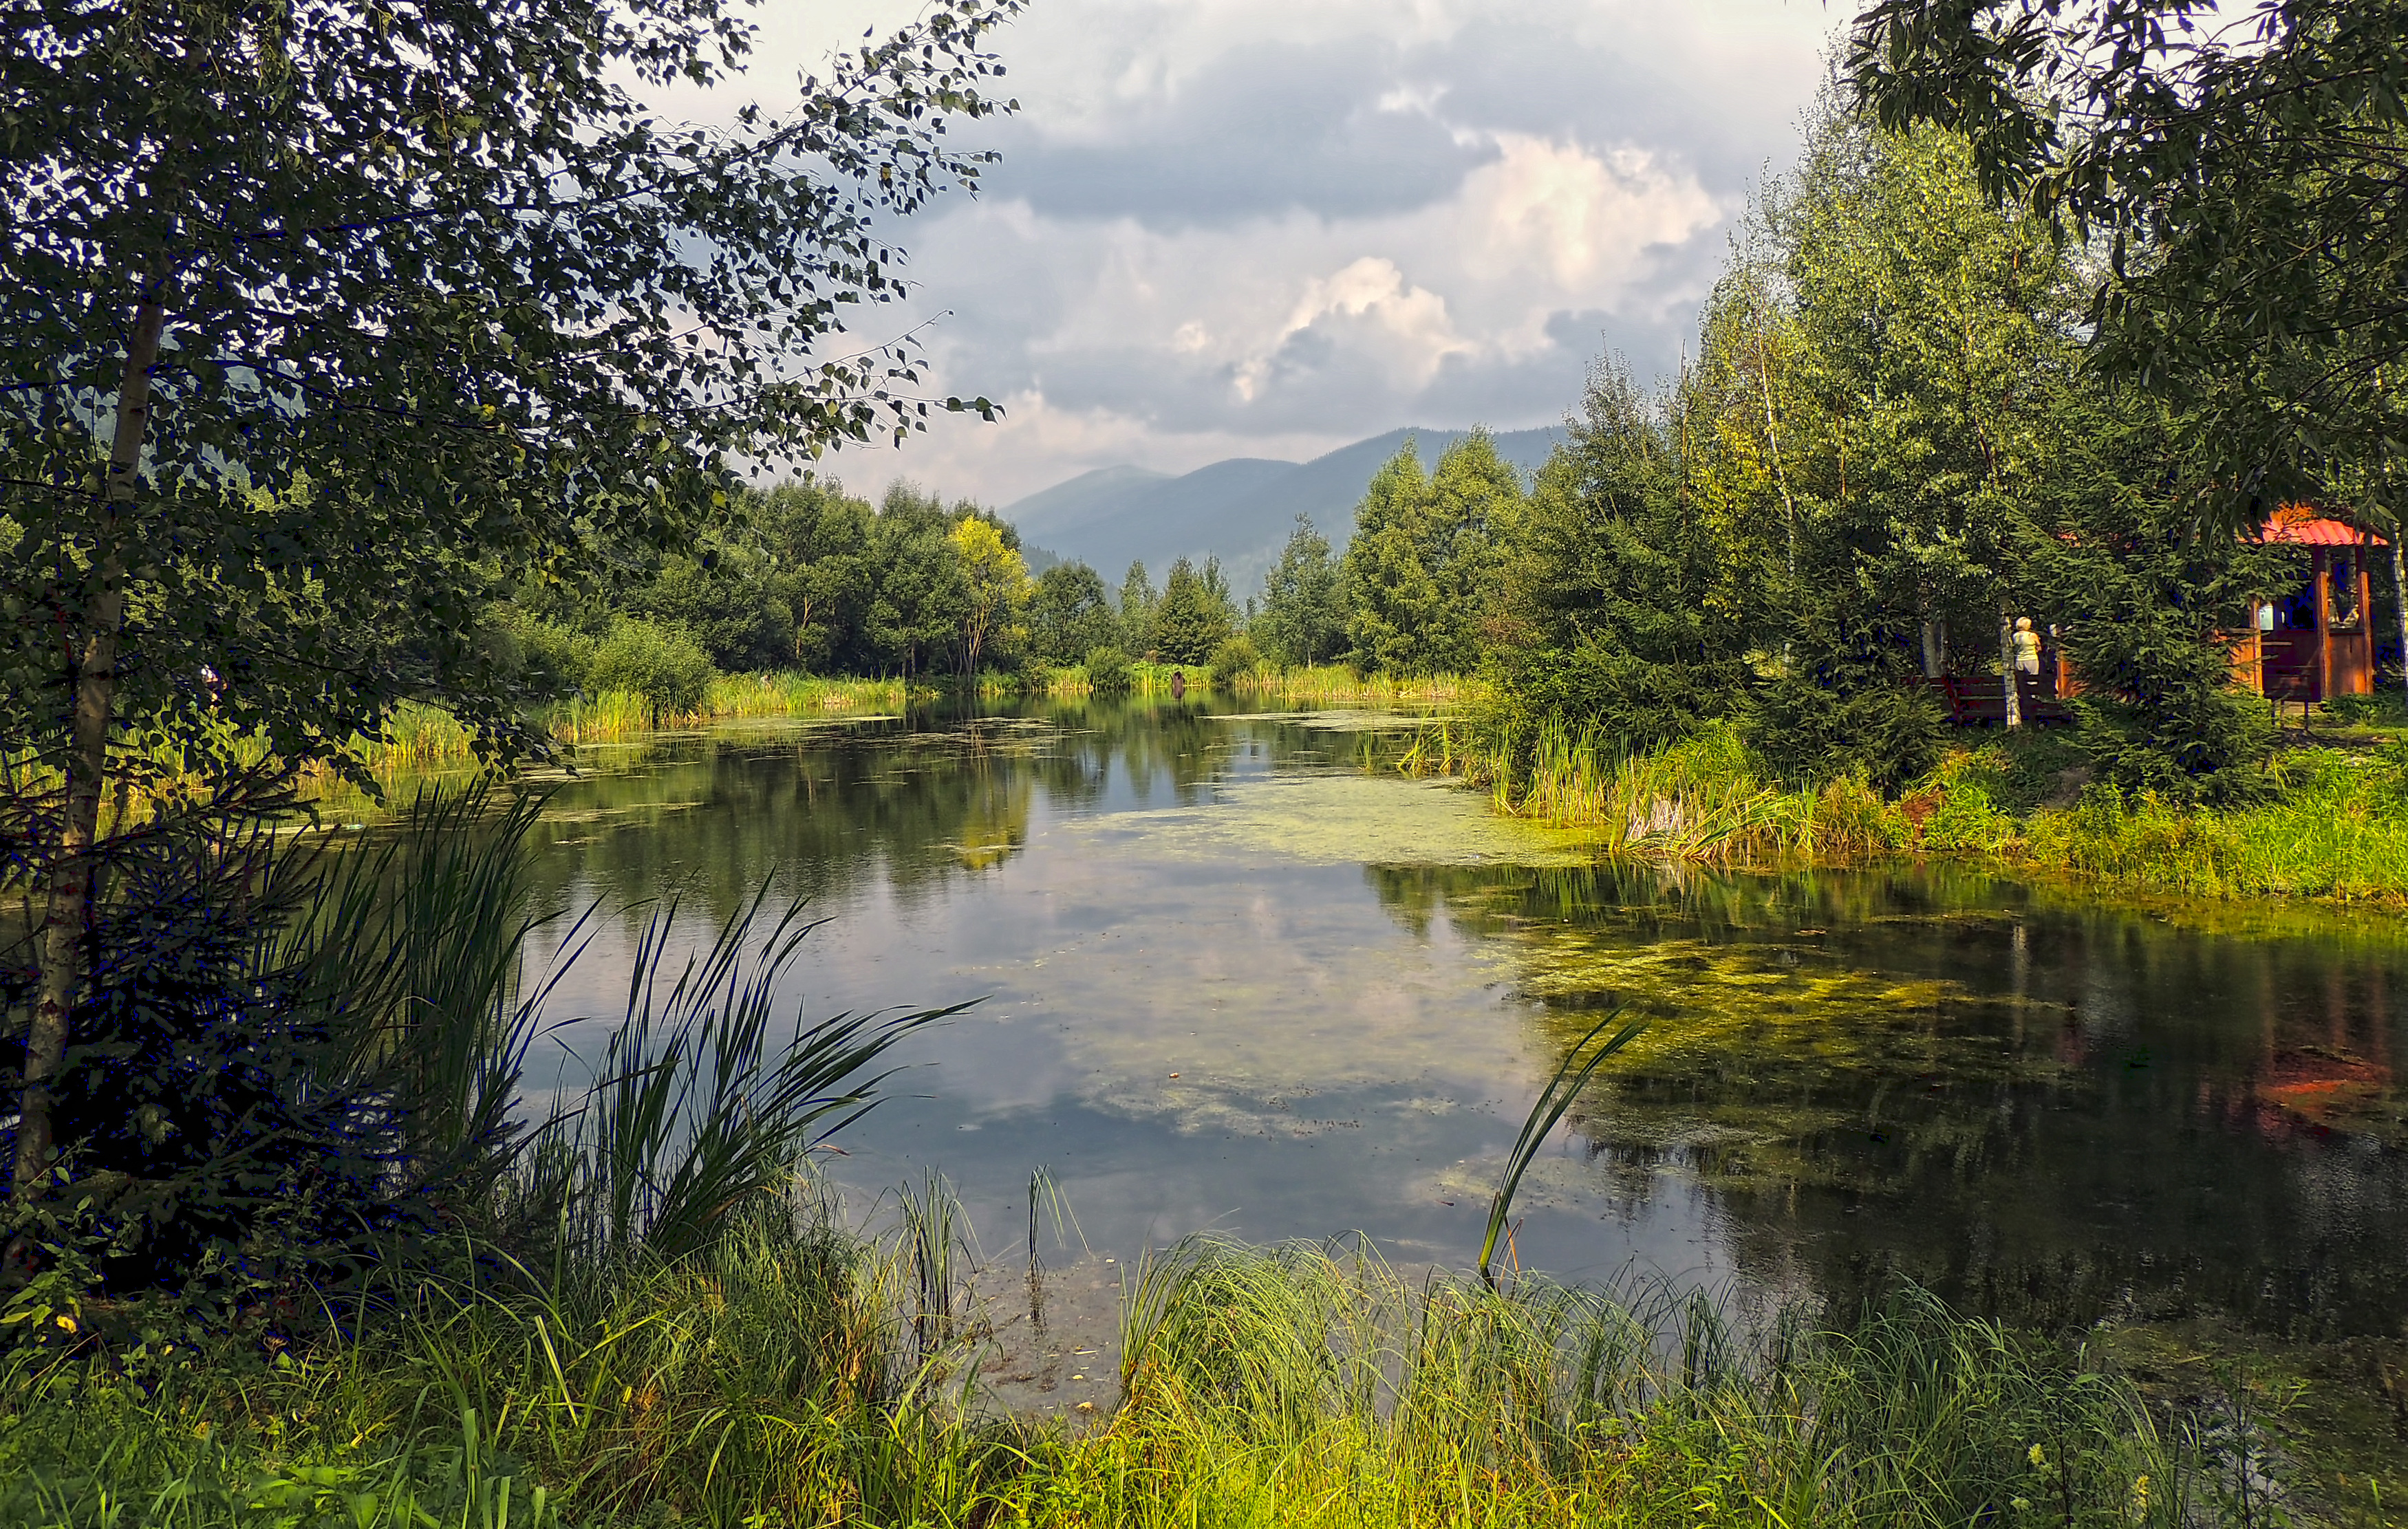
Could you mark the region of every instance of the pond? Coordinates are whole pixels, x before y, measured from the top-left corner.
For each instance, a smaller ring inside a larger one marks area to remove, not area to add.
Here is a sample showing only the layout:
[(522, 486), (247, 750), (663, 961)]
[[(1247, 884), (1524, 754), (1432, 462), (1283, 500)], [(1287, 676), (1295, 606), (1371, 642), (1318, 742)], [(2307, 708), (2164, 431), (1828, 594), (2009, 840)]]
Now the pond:
[[(1903, 1270), (1971, 1310), (2055, 1326), (2205, 1312), (2265, 1334), (2315, 1342), (2401, 1333), (2408, 1250), (2407, 1028), (2392, 1023), (2392, 993), (2408, 998), (2408, 921), (2338, 910), (2118, 901), (1943, 866), (1754, 875), (1599, 865), (1579, 836), (1495, 817), (1483, 796), (1392, 768), (1411, 720), (1375, 713), (1273, 713), (1189, 705), (1043, 703), (996, 716), (796, 722), (659, 740), (621, 759), (590, 750), (538, 827), (540, 898), (619, 907), (672, 895), (697, 938), (767, 883), (818, 916), (792, 995), (809, 1013), (978, 1003), (909, 1042), (885, 1104), (844, 1135), (833, 1175), (866, 1198), (934, 1166), (951, 1177), (990, 1253), (1019, 1249), (1032, 1170), (1047, 1169), (1098, 1257), (1212, 1227), (1253, 1241), (1361, 1231), (1399, 1262), (1471, 1262), (1498, 1166), (1537, 1090), (1569, 1046), (1616, 1007), (1650, 1022), (1560, 1129), (1523, 1189), (1512, 1255), (1563, 1278), (1644, 1272), (1845, 1298)], [(638, 916), (613, 914), (560, 995), (581, 1014), (616, 1015)], [(600, 1020), (562, 1036), (589, 1056)]]

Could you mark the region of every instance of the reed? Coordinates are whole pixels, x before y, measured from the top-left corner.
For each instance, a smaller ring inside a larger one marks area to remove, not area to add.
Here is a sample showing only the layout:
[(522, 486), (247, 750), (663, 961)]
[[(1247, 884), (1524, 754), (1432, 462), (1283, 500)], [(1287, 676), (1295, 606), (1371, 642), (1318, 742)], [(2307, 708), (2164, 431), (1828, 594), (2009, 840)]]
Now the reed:
[(509, 1522), (869, 1523), (1503, 1525), (1813, 1524), (1889, 1528), (2022, 1522), (2172, 1526), (2242, 1523), (2201, 1429), (2159, 1419), (2086, 1350), (2052, 1350), (1908, 1293), (1841, 1331), (1819, 1330), (1799, 1312), (1661, 1284), (1565, 1288), (1529, 1276), (1494, 1292), (1475, 1279), (1392, 1268), (1360, 1241), (1254, 1248), (1208, 1238), (1176, 1244), (1137, 1270), (1125, 1303), (1122, 1399), (1103, 1427), (1081, 1434), (982, 1412), (929, 1384), (906, 1320), (901, 1259), (834, 1224), (823, 1204), (803, 1196), (754, 1204), (701, 1256), (627, 1269), (610, 1282), (538, 1295), (460, 1286), (411, 1293), (409, 1308), (353, 1341), (262, 1369), (148, 1356), (138, 1377), (72, 1360), (18, 1361), (0, 1381), (0, 1516), (31, 1526), (405, 1523), (483, 1529)]
[(1325, 705), (1420, 707), (1462, 705), (1482, 697), (1486, 692), (1478, 680), (1451, 673), (1412, 678), (1383, 674), (1364, 675), (1345, 665), (1303, 665), (1279, 669), (1267, 666), (1233, 679), (1229, 686), (1235, 693), (1257, 695), (1289, 705)]
[(1625, 1024), (1612, 1038), (1600, 1038), (1620, 1017), (1618, 1010), (1602, 1021), (1567, 1052), (1532, 1107), (1509, 1153), (1498, 1187), (1492, 1198), (1478, 1265), (1478, 1274), (1485, 1286), (1495, 1290), (1494, 1261), (1498, 1244), (1507, 1228), (1512, 1199), (1526, 1172), (1547, 1137), (1601, 1065), (1630, 1043), (1645, 1027), (1642, 1021)]
[[(896, 679), (826, 678), (789, 672), (716, 676), (701, 707), (691, 712), (662, 712), (638, 692), (613, 691), (579, 696), (539, 707), (531, 720), (556, 742), (566, 745), (622, 742), (666, 728), (701, 726), (718, 721), (811, 716), (855, 711), (896, 711), (936, 692)], [(407, 701), (394, 710), (380, 737), (354, 741), (354, 750), (370, 770), (381, 775), (414, 773), (470, 764), (476, 760), (473, 734), (445, 709)]]
[(914, 697), (932, 693), (925, 686), (912, 687), (900, 679), (826, 678), (789, 672), (719, 676), (713, 682), (701, 718), (708, 720), (770, 718), (866, 710), (900, 711)]
[[(1216, 687), (1216, 678), (1208, 665), (1154, 662), (1131, 662), (1127, 667), (1127, 689), (1115, 693), (1142, 697), (1168, 697), (1174, 693), (1174, 680), (1183, 681), (1183, 692), (1189, 694), (1211, 693)], [(1056, 696), (1070, 696), (1095, 693), (1084, 665), (1072, 665), (1045, 670), (1041, 679), (1027, 685), (1024, 691)], [(1226, 680), (1220, 680), (1219, 688), (1226, 690)]]
[(1526, 746), (1527, 763), (1517, 766), (1509, 749), (1482, 738), (1461, 751), (1462, 773), (1489, 787), (1498, 809), (1559, 826), (1595, 829), (1604, 852), (1638, 858), (1708, 864), (1766, 863), (1802, 858), (1844, 863), (1907, 848), (1909, 827), (1902, 814), (1856, 777), (1841, 778), (1811, 790), (1784, 787), (1769, 779), (1732, 729), (1713, 725), (1656, 752), (1614, 759), (1591, 733), (1572, 731), (1552, 718), (1538, 726)]
[(651, 699), (636, 692), (613, 691), (588, 697), (580, 696), (553, 706), (543, 720), (546, 730), (556, 742), (568, 745), (619, 742), (653, 732), (658, 722)]

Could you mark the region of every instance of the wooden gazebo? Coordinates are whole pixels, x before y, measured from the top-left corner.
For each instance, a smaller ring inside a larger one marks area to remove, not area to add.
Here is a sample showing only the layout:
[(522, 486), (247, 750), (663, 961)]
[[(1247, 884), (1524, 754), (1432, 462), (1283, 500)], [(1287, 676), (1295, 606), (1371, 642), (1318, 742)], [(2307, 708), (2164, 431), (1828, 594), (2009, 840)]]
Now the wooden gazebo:
[(2254, 629), (2234, 636), (2232, 657), (2236, 677), (2245, 687), (2274, 700), (2316, 703), (2333, 696), (2372, 693), (2374, 672), (2372, 607), (2371, 550), (2387, 544), (2357, 527), (2304, 506), (2290, 506), (2268, 519), (2256, 538), (2263, 544), (2298, 548), (2306, 553), (2306, 579), (2288, 594), (2257, 607)]

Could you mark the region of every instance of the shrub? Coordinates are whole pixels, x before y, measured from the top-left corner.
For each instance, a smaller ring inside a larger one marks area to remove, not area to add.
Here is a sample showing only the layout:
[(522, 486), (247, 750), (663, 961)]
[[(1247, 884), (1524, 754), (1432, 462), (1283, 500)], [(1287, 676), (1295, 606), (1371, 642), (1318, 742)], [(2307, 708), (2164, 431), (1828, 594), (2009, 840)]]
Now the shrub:
[(495, 629), (495, 647), (510, 657), (509, 670), (523, 690), (535, 696), (547, 698), (575, 692), (584, 686), (597, 648), (594, 638), (571, 627), (514, 610)]
[(1218, 644), (1211, 655), (1210, 667), (1215, 679), (1228, 679), (1254, 673), (1262, 664), (1262, 657), (1251, 638), (1243, 634), (1235, 634)]
[(2402, 719), (2401, 692), (2395, 687), (2387, 687), (2372, 693), (2361, 695), (2337, 695), (2329, 697), (2323, 705), (2327, 714), (2342, 723), (2352, 725), (2399, 725)]
[(2220, 675), (2140, 697), (2112, 694), (2080, 696), (2072, 703), (2080, 722), (2076, 738), (2100, 776), (2130, 797), (2152, 794), (2173, 804), (2237, 806), (2265, 799), (2271, 782), (2256, 767), (2271, 751), (2274, 726), (2262, 702), (2231, 687)]
[(1085, 668), (1090, 691), (1098, 694), (1125, 693), (1132, 688), (1133, 680), (1130, 661), (1125, 653), (1116, 646), (1105, 645), (1091, 650), (1086, 656)]
[(1920, 825), (1920, 841), (1924, 849), (1942, 853), (1995, 854), (2004, 851), (2016, 838), (2016, 823), (1999, 803), (2007, 787), (2007, 774), (1997, 752), (1986, 750), (1953, 757), (1937, 771), (1928, 788), (1914, 800), (1929, 807)]
[(1615, 758), (1641, 755), (1671, 746), (1729, 713), (1736, 699), (1745, 694), (1751, 679), (1743, 664), (1725, 663), (1684, 665), (1656, 662), (1582, 636), (1566, 649), (1533, 648), (1493, 654), (1498, 692), (1491, 727), (1501, 733), (1529, 736), (1549, 718), (1559, 719), (1569, 730), (1587, 734)]
[(1920, 693), (1883, 685), (1851, 692), (1824, 688), (1804, 678), (1793, 676), (1774, 681), (1756, 693), (1740, 722), (1745, 741), (1785, 780), (1812, 784), (1856, 772), (1875, 787), (1889, 793), (1930, 772), (1939, 762), (1948, 727), (1935, 702)]
[(649, 701), (656, 721), (666, 715), (694, 713), (702, 707), (717, 673), (708, 655), (683, 630), (633, 620), (619, 622), (595, 651), (586, 675), (586, 688), (597, 692), (622, 691), (641, 694)]
[(1810, 807), (1803, 848), (1826, 861), (1852, 861), (1898, 852), (1906, 847), (1910, 828), (1904, 812), (1871, 787), (1860, 774), (1848, 773), (1828, 780), (1814, 795)]

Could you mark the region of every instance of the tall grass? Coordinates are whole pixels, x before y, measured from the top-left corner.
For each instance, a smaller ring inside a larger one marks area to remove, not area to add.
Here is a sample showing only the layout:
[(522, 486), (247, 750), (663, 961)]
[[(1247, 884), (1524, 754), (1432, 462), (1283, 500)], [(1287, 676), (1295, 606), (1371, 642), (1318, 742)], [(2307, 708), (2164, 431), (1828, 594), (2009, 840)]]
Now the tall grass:
[[(1182, 680), (1186, 694), (1202, 694), (1229, 688), (1226, 677), (1216, 677), (1209, 665), (1141, 661), (1127, 664), (1128, 687), (1123, 693), (1141, 697), (1169, 696), (1173, 693), (1174, 680)], [(1032, 687), (1040, 693), (1064, 696), (1094, 693), (1083, 664), (1047, 669)]]
[(728, 915), (710, 947), (673, 964), (666, 943), (678, 919), (673, 902), (649, 919), (634, 952), (624, 1016), (608, 1041), (598, 1076), (577, 1106), (557, 1112), (538, 1130), (519, 1169), (516, 1201), (559, 1207), (554, 1259), (574, 1258), (609, 1269), (641, 1258), (678, 1260), (702, 1250), (737, 1207), (780, 1190), (813, 1145), (866, 1114), (885, 1074), (869, 1070), (908, 1032), (960, 1011), (958, 1007), (890, 1016), (841, 1014), (808, 1023), (781, 1024), (781, 992), (810, 930), (798, 903), (773, 914), (765, 891), (750, 905)]
[(1094, 1522), (1965, 1524), (2016, 1522), (2044, 1501), (2049, 1522), (2219, 1522), (2200, 1485), (2206, 1459), (2195, 1442), (2167, 1431), (2085, 1354), (2046, 1354), (1989, 1325), (1960, 1322), (1913, 1292), (1846, 1333), (1813, 1333), (1792, 1312), (1761, 1312), (1752, 1331), (1720, 1303), (1662, 1286), (1622, 1293), (1522, 1279), (1500, 1290), (1448, 1275), (1402, 1276), (1359, 1247), (1292, 1246), (1263, 1250), (1204, 1241), (1179, 1248), (1141, 1277), (1124, 1345), (1127, 1399), (1104, 1454), (1125, 1474), (1099, 1472)]
[[(409, 1308), (349, 1343), (259, 1371), (146, 1358), (137, 1375), (68, 1359), (15, 1363), (0, 1423), (0, 1516), (37, 1525), (433, 1523), (481, 1529), (541, 1510), (564, 1523), (1192, 1525), (1698, 1524), (1942, 1526), (2018, 1522), (2169, 1526), (2238, 1522), (2210, 1436), (2152, 1412), (2086, 1352), (2048, 1350), (1909, 1293), (1842, 1332), (1820, 1332), (1795, 1308), (1754, 1309), (1669, 1287), (1568, 1288), (1526, 1276), (1493, 1291), (1471, 1278), (1393, 1269), (1359, 1242), (1254, 1248), (1206, 1238), (1178, 1244), (1138, 1268), (1125, 1297), (1121, 1401), (1102, 1426), (1085, 1433), (1010, 1419), (934, 1384), (908, 1318), (909, 1250), (854, 1236), (810, 1194), (754, 1203), (696, 1257), (634, 1266), (611, 1281), (538, 1293), (455, 1286), (417, 1293)], [(960, 1329), (936, 1357), (973, 1375), (980, 1341)]]
[(1484, 693), (1478, 681), (1469, 677), (1448, 674), (1415, 677), (1360, 673), (1346, 665), (1302, 665), (1280, 669), (1268, 666), (1234, 679), (1230, 687), (1237, 693), (1273, 698), (1289, 705), (1412, 706), (1451, 706), (1474, 700)]
[(861, 710), (899, 711), (916, 693), (926, 695), (926, 688), (910, 686), (900, 679), (826, 678), (788, 672), (720, 676), (713, 681), (702, 717), (712, 720), (795, 716)]
[(2289, 895), (2408, 906), (2408, 760), (2315, 749), (2288, 759), (2266, 804), (2230, 809), (2180, 808), (2146, 796), (2128, 802), (2103, 789), (2093, 789), (2070, 809), (2035, 811), (2004, 850), (2013, 859), (2114, 883), (2154, 887), (2206, 896)]
[(1987, 859), (2007, 867), (2207, 897), (2301, 896), (2408, 906), (2408, 747), (2380, 751), (2303, 747), (2277, 755), (2258, 805), (2224, 807), (2181, 805), (2090, 787), (2071, 806), (2015, 804), (2007, 748), (1990, 742), (1959, 750), (1893, 800), (1853, 775), (1801, 788), (1775, 781), (1730, 729), (1714, 725), (1655, 752), (1618, 757), (1596, 736), (1549, 720), (1512, 751), (1475, 727), (1459, 731), (1452, 721), (1426, 730), (1400, 763), (1408, 772), (1453, 775), (1488, 789), (1498, 811), (1593, 832), (1606, 854), (1717, 865), (1847, 864), (1903, 855)]
[[(866, 710), (901, 710), (911, 699), (935, 693), (924, 686), (908, 686), (899, 679), (827, 678), (787, 672), (716, 676), (697, 710), (664, 714), (640, 693), (620, 690), (579, 696), (540, 707), (530, 720), (555, 741), (566, 745), (622, 742), (668, 727), (695, 727), (718, 721), (818, 715)], [(402, 774), (469, 764), (475, 757), (472, 734), (446, 710), (415, 703), (404, 703), (392, 714), (380, 737), (358, 740), (354, 749), (370, 769), (380, 774)]]
[(1777, 862), (1800, 858), (1845, 862), (1905, 849), (1909, 825), (1903, 814), (1856, 777), (1844, 777), (1812, 789), (1789, 788), (1770, 779), (1733, 730), (1713, 725), (1656, 752), (1615, 758), (1594, 735), (1549, 719), (1528, 739), (1526, 764), (1485, 738), (1425, 745), (1417, 760), (1434, 767), (1456, 761), (1456, 771), (1488, 787), (1498, 810), (1557, 825), (1594, 829), (1604, 852), (1645, 858), (1713, 864)]

